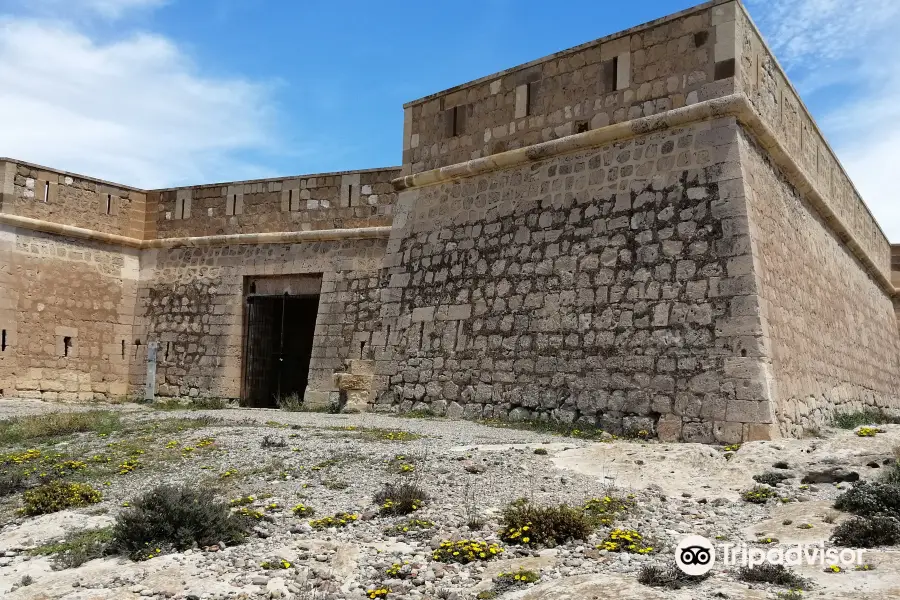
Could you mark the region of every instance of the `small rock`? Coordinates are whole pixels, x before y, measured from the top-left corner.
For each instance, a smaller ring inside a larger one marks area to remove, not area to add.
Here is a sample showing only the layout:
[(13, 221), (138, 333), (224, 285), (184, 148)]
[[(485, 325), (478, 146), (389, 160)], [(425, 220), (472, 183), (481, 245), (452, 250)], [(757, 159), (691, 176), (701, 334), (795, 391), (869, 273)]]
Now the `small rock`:
[(805, 484), (816, 483), (854, 482), (859, 480), (860, 476), (858, 472), (848, 470), (842, 467), (833, 467), (822, 470), (813, 470), (808, 472), (803, 478), (801, 483)]

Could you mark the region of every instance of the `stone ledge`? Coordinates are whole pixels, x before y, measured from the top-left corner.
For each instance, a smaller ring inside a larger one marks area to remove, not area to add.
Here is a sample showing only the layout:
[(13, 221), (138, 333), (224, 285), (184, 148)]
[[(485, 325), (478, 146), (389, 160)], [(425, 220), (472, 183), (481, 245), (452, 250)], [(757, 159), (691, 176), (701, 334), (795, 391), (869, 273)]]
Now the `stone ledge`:
[(303, 231), (237, 234), (155, 239), (145, 240), (78, 227), (71, 226), (7, 213), (0, 213), (0, 225), (7, 225), (18, 228), (113, 245), (140, 249), (217, 246), (222, 245), (235, 245), (315, 242), (320, 241), (351, 239), (388, 239), (391, 230), (390, 226), (363, 228), (330, 229)]

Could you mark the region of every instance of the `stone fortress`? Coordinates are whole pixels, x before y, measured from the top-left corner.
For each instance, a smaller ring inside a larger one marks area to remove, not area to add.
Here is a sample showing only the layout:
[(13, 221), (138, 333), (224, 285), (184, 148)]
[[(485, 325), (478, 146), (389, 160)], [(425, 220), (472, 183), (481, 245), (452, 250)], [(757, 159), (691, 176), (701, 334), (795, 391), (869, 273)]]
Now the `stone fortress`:
[(310, 407), (336, 402), (377, 410), (412, 409), (473, 418), (550, 419), (596, 425), (614, 433), (644, 430), (664, 440), (735, 442), (800, 434), (838, 411), (870, 407), (900, 409), (900, 346), (895, 299), (900, 279), (900, 247), (892, 248), (739, 1), (714, 1), (415, 101), (404, 106), (402, 167), (146, 191), (5, 158), (0, 166), (0, 385), (4, 396), (80, 402), (130, 396), (230, 398), (249, 406), (274, 406), (278, 398), (302, 396)]

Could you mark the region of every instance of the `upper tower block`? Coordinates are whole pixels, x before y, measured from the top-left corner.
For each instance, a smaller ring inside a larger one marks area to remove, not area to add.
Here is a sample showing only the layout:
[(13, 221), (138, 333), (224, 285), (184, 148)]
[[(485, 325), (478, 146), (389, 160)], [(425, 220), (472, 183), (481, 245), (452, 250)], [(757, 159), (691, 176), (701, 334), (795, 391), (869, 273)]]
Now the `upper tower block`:
[(454, 164), (632, 119), (656, 114), (735, 91), (736, 27), (737, 1), (715, 0), (699, 6), (410, 102), (404, 106), (403, 174), (416, 173)]

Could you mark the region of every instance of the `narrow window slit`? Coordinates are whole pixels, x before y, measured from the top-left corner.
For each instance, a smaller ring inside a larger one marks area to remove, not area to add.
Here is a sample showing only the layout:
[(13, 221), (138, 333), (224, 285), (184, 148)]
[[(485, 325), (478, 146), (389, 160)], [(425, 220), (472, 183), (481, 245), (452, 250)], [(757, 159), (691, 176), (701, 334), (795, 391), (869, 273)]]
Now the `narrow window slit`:
[(63, 343), (64, 357), (69, 357), (69, 351), (72, 345), (72, 338), (69, 336), (65, 336), (63, 339)]
[(50, 184), (49, 182), (45, 182), (44, 189), (43, 200), (44, 204), (48, 202), (49, 194), (49, 190)]
[(7, 332), (4, 328), (0, 334), (0, 351), (5, 351), (7, 346)]
[(109, 215), (111, 214), (111, 194), (107, 194), (106, 197), (106, 214)]
[(121, 340), (121, 358), (124, 359), (125, 357), (125, 339)]

